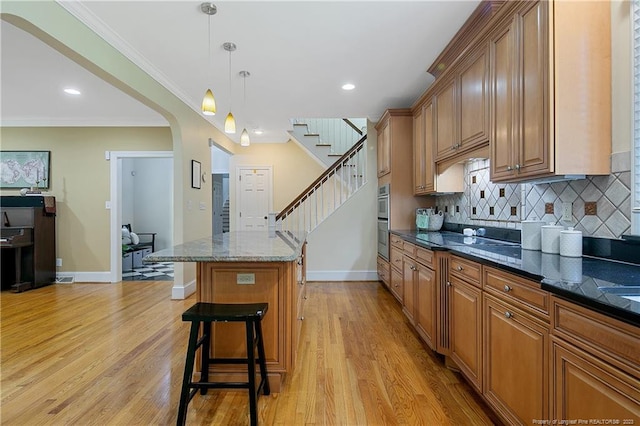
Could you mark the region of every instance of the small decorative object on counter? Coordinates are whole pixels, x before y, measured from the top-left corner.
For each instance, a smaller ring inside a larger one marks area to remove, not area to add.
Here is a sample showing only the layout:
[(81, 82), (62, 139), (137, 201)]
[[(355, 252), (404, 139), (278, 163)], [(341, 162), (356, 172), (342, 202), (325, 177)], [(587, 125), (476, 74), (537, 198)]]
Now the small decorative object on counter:
[(522, 249), (529, 250), (541, 250), (541, 229), (545, 222), (538, 220), (525, 220), (521, 222), (522, 229), (521, 232), (521, 245)]
[(428, 230), (431, 231), (438, 231), (442, 228), (444, 220), (444, 216), (442, 212), (441, 211), (437, 213), (432, 213), (429, 217)]
[(416, 228), (418, 231), (425, 230), (429, 230), (429, 214), (432, 209), (418, 208), (416, 211)]
[(553, 222), (548, 225), (541, 226), (541, 249), (543, 253), (555, 254), (559, 254), (560, 250), (560, 236), (563, 226), (557, 225), (553, 225)]
[(570, 227), (566, 230), (561, 231), (560, 240), (560, 255), (568, 257), (582, 257), (582, 232), (574, 230), (574, 228)]

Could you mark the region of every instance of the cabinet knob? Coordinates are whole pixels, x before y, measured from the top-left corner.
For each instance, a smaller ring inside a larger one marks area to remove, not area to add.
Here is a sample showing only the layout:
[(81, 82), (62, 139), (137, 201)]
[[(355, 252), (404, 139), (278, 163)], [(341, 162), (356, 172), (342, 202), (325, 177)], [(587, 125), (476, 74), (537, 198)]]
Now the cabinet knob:
[(514, 166), (517, 171), (519, 171), (521, 167), (519, 164), (517, 164)]
[(308, 299), (308, 296), (304, 296), (303, 299), (306, 300)]
[(506, 169), (507, 171), (511, 171), (514, 169), (510, 166), (507, 166)]
[(305, 317), (301, 316), (297, 318), (301, 321), (305, 319), (303, 318)]
[(449, 280), (448, 282), (447, 280), (446, 285), (450, 287), (451, 286), (452, 286), (451, 282)]
[(413, 265), (412, 266), (411, 264), (410, 269), (415, 271), (416, 270), (418, 269)]
[(508, 311), (506, 312), (505, 313), (505, 317), (509, 319), (512, 318), (513, 314)]
[(507, 292), (509, 292), (511, 289), (511, 287), (507, 285), (504, 286), (504, 291)]
[(456, 269), (459, 271), (463, 271), (464, 268), (462, 266), (458, 266)]

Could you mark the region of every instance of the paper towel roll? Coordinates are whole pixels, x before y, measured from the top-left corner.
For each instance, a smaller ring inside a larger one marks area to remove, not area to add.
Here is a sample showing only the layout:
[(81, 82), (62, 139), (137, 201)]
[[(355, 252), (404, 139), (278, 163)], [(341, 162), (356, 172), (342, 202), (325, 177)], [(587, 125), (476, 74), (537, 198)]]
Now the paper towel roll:
[(521, 245), (522, 249), (529, 250), (541, 250), (541, 228), (546, 223), (542, 221), (532, 220), (526, 220), (521, 222), (522, 229), (521, 230)]
[(563, 227), (558, 225), (553, 225), (545, 225), (541, 227), (541, 249), (543, 253), (559, 254), (560, 250), (560, 237)]
[(569, 229), (561, 231), (560, 240), (560, 255), (568, 257), (582, 257), (582, 235), (581, 231), (577, 231), (572, 228), (567, 228)]

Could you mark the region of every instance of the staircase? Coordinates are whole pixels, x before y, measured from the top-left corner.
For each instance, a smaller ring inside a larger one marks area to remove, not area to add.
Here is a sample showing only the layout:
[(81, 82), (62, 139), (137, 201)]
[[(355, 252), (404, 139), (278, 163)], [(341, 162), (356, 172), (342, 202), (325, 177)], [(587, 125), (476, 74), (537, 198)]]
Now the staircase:
[(229, 199), (226, 199), (223, 205), (222, 219), (223, 225), (223, 233), (228, 232), (229, 232), (230, 220), (229, 212), (230, 210), (229, 203)]
[(350, 198), (362, 187), (366, 184), (367, 156), (366, 134), (334, 162), (310, 185), (276, 216), (276, 229), (284, 231), (302, 231), (311, 232), (330, 215)]
[(346, 118), (324, 119), (298, 118), (292, 120), (293, 129), (288, 132), (294, 141), (326, 167), (330, 166), (359, 140), (366, 132), (366, 119), (350, 119)]

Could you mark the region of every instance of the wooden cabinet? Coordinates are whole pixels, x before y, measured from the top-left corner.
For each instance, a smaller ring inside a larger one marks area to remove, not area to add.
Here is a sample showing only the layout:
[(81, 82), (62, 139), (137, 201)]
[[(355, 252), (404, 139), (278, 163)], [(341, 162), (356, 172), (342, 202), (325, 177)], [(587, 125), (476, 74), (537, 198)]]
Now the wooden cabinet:
[(609, 161), (611, 133), (611, 96), (610, 79), (610, 6), (605, 2), (588, 2), (530, 1), (513, 5), (516, 9), (494, 28), (489, 40), (491, 79), (491, 180), (495, 182), (524, 180), (561, 175), (610, 174)]
[(411, 324), (415, 326), (415, 314), (416, 306), (415, 302), (416, 298), (415, 292), (417, 288), (418, 273), (417, 264), (414, 260), (405, 255), (403, 258), (403, 312)]
[(413, 147), (414, 195), (428, 194), (430, 190), (427, 186), (427, 172), (426, 170), (427, 162), (432, 161), (431, 156), (427, 153), (426, 136), (427, 132), (431, 130), (431, 124), (428, 130), (426, 126), (425, 114), (431, 115), (431, 104), (427, 113), (425, 107), (418, 108), (413, 116)]
[(378, 130), (377, 149), (377, 176), (381, 177), (387, 174), (391, 171), (391, 159), (390, 132), (391, 128), (388, 121), (383, 124), (383, 126)]
[(549, 326), (538, 318), (484, 292), (483, 296), (484, 326), (484, 370), (483, 393), (487, 401), (508, 424), (531, 424), (532, 419), (549, 419), (549, 358), (548, 354)]
[(377, 258), (377, 269), (379, 280), (383, 282), (386, 287), (389, 287), (390, 283), (390, 272), (389, 270), (390, 266), (388, 261), (379, 255)]
[(487, 46), (483, 44), (476, 47), (461, 62), (448, 81), (439, 84), (434, 97), (436, 122), (435, 135), (436, 157), (438, 161), (467, 151), (489, 142), (489, 72), (487, 54)]
[(436, 338), (437, 334), (436, 327), (437, 297), (435, 274), (433, 270), (419, 263), (417, 265), (416, 277), (415, 302), (416, 309), (415, 316), (415, 326), (418, 333), (425, 342), (432, 350), (436, 350)]
[(391, 274), (391, 280), (390, 291), (399, 302), (403, 304), (404, 287), (404, 283), (403, 272), (393, 267), (390, 268)]
[(550, 418), (559, 419), (609, 419), (617, 421), (621, 424), (638, 424), (640, 420), (640, 382), (637, 378), (623, 372), (584, 351), (577, 348), (559, 339), (554, 338), (552, 342), (552, 354), (553, 372), (552, 391), (554, 412)]
[(451, 255), (449, 262), (449, 278), (448, 285), (449, 289), (450, 335), (451, 357), (469, 381), (478, 391), (482, 393), (482, 304), (481, 265), (471, 261)]

